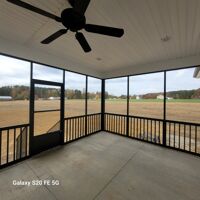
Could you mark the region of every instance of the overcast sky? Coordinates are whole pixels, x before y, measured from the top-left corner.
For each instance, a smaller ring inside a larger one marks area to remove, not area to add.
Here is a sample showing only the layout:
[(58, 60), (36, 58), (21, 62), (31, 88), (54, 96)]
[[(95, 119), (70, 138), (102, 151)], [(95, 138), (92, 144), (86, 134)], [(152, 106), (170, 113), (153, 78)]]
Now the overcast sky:
[[(164, 83), (163, 85), (163, 83), (164, 73), (150, 73), (152, 74), (140, 75), (130, 77), (130, 95), (139, 95), (147, 93), (159, 92), (163, 92)], [(196, 89), (200, 88), (200, 79), (193, 78), (194, 68), (192, 68), (188, 69), (176, 70), (167, 72), (167, 91), (186, 90)], [(106, 81), (106, 91), (107, 91), (111, 94), (120, 96), (122, 94), (126, 94), (127, 88), (127, 78), (117, 78), (115, 79), (111, 79)]]
[[(0, 88), (1, 86), (24, 85), (29, 86), (30, 84), (30, 63), (28, 62), (3, 56), (0, 55)], [(63, 80), (63, 72), (64, 71), (53, 68), (47, 67), (42, 65), (34, 64), (33, 73), (33, 78), (57, 82), (62, 82)], [(85, 90), (86, 77), (82, 75), (75, 73), (70, 72), (66, 72), (65, 83), (65, 87), (67, 88), (74, 89), (78, 89), (82, 91)], [(88, 80), (88, 91), (92, 92), (101, 91), (101, 80), (95, 78), (89, 77)]]
[[(3, 56), (0, 56), (0, 86), (13, 85), (30, 85), (30, 63), (28, 62)], [(163, 73), (153, 73), (151, 74), (134, 76), (130, 77), (130, 95), (136, 94), (137, 95), (143, 94), (151, 92), (163, 92)], [(200, 88), (200, 79), (193, 78), (194, 68), (186, 69), (171, 71), (167, 72), (167, 91), (182, 90), (187, 90)], [(45, 67), (40, 65), (34, 64), (34, 78), (52, 81), (58, 82), (62, 82), (62, 70), (57, 70), (59, 69)], [(120, 96), (122, 94), (126, 95), (127, 87), (127, 78), (117, 78), (115, 79), (106, 80), (106, 90), (111, 94)], [(70, 72), (66, 72), (66, 80), (65, 84), (66, 88), (74, 89), (78, 89), (82, 91), (85, 89), (85, 76), (75, 73)], [(101, 80), (89, 77), (88, 84), (88, 91), (92, 92), (101, 91)]]

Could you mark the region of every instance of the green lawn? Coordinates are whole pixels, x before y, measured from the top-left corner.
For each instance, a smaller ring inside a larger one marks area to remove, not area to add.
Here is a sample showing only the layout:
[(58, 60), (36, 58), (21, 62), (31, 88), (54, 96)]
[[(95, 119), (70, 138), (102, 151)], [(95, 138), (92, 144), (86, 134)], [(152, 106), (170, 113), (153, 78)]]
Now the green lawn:
[[(200, 99), (170, 99), (172, 100), (167, 100), (167, 103), (200, 103)], [(163, 100), (159, 99), (142, 99), (138, 100), (134, 99), (130, 99), (130, 102), (139, 102), (137, 103), (142, 102), (163, 102)], [(125, 102), (128, 100), (124, 99), (106, 99), (106, 101), (113, 102)]]

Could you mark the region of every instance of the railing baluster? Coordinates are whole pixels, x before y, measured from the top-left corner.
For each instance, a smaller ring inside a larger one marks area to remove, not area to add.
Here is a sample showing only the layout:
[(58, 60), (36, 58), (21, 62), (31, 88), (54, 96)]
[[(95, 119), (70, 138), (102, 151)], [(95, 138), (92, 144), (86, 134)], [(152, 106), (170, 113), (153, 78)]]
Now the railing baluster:
[(13, 151), (13, 160), (15, 160), (15, 155), (16, 141), (16, 129), (14, 127), (14, 133), (13, 138), (14, 142), (13, 146), (14, 144)]
[(81, 137), (81, 125), (82, 117), (78, 118), (78, 125), (79, 129), (78, 131), (79, 133), (79, 137)]
[(82, 118), (81, 116), (78, 120), (78, 124), (79, 130), (78, 129), (79, 137), (80, 138), (82, 134), (81, 128), (82, 124)]
[(74, 138), (75, 133), (74, 126), (74, 121), (76, 120), (72, 120), (72, 140), (74, 140), (75, 136)]
[(95, 132), (98, 130), (97, 125), (97, 121), (98, 115), (95, 115), (94, 117), (95, 121), (94, 126), (95, 124), (94, 128), (95, 126), (94, 130)]
[(135, 116), (133, 119), (133, 136), (136, 137), (135, 128), (136, 127), (135, 124)]
[(66, 120), (67, 124), (67, 143), (70, 139), (70, 134), (69, 121), (71, 120), (68, 119)]
[(138, 118), (136, 119), (137, 123), (136, 121), (137, 125), (136, 131), (137, 135), (137, 139), (138, 137)]
[(92, 131), (90, 132), (94, 132), (94, 116), (91, 116), (92, 122), (91, 120), (91, 124), (92, 130), (91, 128)]
[(93, 124), (92, 122), (93, 126), (93, 132), (95, 132), (95, 115), (93, 115)]
[(2, 131), (0, 129), (0, 166), (2, 163)]
[(9, 128), (7, 131), (7, 153), (6, 160), (8, 164), (9, 161)]
[(26, 129), (25, 134), (25, 156), (27, 156), (27, 140), (28, 138), (27, 133), (27, 129), (29, 128), (25, 127), (25, 131)]
[(109, 114), (107, 115), (108, 119), (108, 124), (109, 122), (108, 130), (111, 131), (110, 126), (110, 115)]
[(180, 122), (179, 124), (179, 139), (178, 146), (180, 150)]
[(147, 142), (149, 139), (149, 120), (147, 118)]
[(107, 114), (107, 118), (108, 122), (107, 130), (110, 131), (110, 116), (111, 115)]
[(157, 132), (156, 128), (157, 124), (156, 125), (156, 120), (154, 120), (154, 142), (157, 143), (157, 135), (156, 130)]
[(117, 126), (117, 116), (115, 114), (114, 119), (115, 117), (115, 121), (114, 130), (116, 134), (117, 132), (117, 128), (116, 130)]
[(171, 134), (171, 123), (169, 123), (169, 145), (170, 147)]
[(160, 128), (161, 127), (160, 124), (161, 122), (159, 120), (159, 144), (161, 140), (160, 139), (161, 135)]
[(112, 116), (108, 114), (109, 126), (109, 132), (110, 130), (112, 133), (111, 127), (111, 122), (112, 124), (111, 119)]
[(86, 117), (84, 115), (83, 119), (82, 130), (82, 136), (85, 136), (85, 124), (86, 118), (85, 120)]
[(143, 138), (145, 141), (146, 137), (146, 121), (147, 120), (143, 119)]
[(101, 125), (100, 118), (101, 118), (100, 115), (97, 115), (96, 118), (96, 131), (100, 131), (100, 129), (99, 125)]
[(189, 150), (191, 153), (191, 125), (188, 127), (190, 127), (189, 130)]
[(117, 117), (119, 116), (115, 116), (115, 131), (117, 134)]
[(175, 123), (173, 123), (173, 147), (175, 147), (175, 140), (176, 142), (175, 135)]
[(94, 128), (93, 132), (96, 132), (97, 128), (96, 130), (96, 115), (92, 116), (94, 117)]
[(87, 124), (88, 130), (88, 135), (91, 131), (91, 125), (90, 124), (91, 118), (92, 117), (88, 116)]
[(109, 131), (109, 118), (107, 114), (105, 114), (106, 119), (105, 130), (108, 131)]
[(117, 114), (115, 117), (115, 131), (118, 135), (119, 134), (118, 131), (118, 125), (117, 124), (118, 118)]
[(68, 135), (67, 134), (68, 130), (67, 121), (69, 120), (65, 120), (64, 123), (65, 124), (64, 129), (65, 133), (64, 131), (65, 141), (66, 143), (68, 141), (67, 137)]
[(129, 132), (131, 137), (133, 137), (132, 123), (133, 119), (130, 117), (129, 119), (130, 123), (129, 121), (130, 131)]
[(20, 136), (21, 134), (20, 141), (20, 158), (22, 158), (22, 128), (20, 128)]
[(92, 131), (93, 126), (92, 128), (92, 123), (93, 119), (92, 116), (89, 117), (90, 119), (88, 123), (90, 123), (88, 125), (90, 126), (90, 130), (89, 134), (92, 133), (93, 129)]
[(77, 129), (78, 123), (79, 117), (74, 120), (75, 122), (75, 127), (74, 125), (75, 129), (75, 139), (79, 138), (79, 134), (78, 127)]
[(105, 114), (106, 118), (106, 122), (107, 120), (106, 125), (106, 129), (104, 130), (109, 131), (110, 131), (109, 126), (109, 118), (108, 114)]
[(151, 119), (151, 141), (152, 143), (153, 132), (152, 134), (153, 129), (152, 125), (153, 123)]
[(184, 151), (185, 149), (185, 140), (186, 138), (185, 139), (186, 134), (185, 130), (186, 131), (185, 123), (184, 125)]
[(197, 126), (195, 126), (195, 153), (197, 153)]
[(87, 123), (88, 130), (88, 134), (90, 134), (91, 130), (91, 124), (90, 126), (91, 116), (86, 117), (88, 118)]
[(140, 118), (140, 124), (139, 122), (140, 126), (140, 138), (141, 140), (142, 128), (141, 121), (142, 121)]
[(72, 129), (72, 119), (68, 120), (70, 121), (69, 128), (70, 126), (70, 142), (72, 139), (73, 132)]

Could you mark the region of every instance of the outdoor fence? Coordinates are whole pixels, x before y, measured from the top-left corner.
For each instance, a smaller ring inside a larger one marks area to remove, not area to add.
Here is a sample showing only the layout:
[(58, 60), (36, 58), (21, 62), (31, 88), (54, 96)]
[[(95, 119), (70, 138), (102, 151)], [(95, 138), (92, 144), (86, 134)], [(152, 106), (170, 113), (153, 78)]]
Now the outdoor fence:
[(135, 116), (131, 116), (109, 113), (105, 113), (105, 131), (129, 137), (130, 138), (136, 139), (164, 146), (188, 152), (195, 154), (200, 155), (200, 124), (185, 122), (174, 121), (170, 120), (166, 120), (151, 118)]
[[(158, 119), (135, 116), (131, 116), (109, 113), (104, 113), (104, 130), (113, 133), (131, 138), (156, 144), (192, 153), (200, 156), (200, 124), (167, 120)], [(24, 125), (13, 126), (0, 128), (0, 167), (5, 166), (15, 161), (19, 161), (29, 156), (29, 140), (30, 134), (29, 132), (30, 128), (30, 124), (22, 124)], [(95, 114), (85, 115), (73, 117), (65, 118), (64, 122), (65, 126), (64, 135), (65, 143), (67, 143), (92, 134), (98, 132), (102, 130), (102, 113), (97, 113)]]
[(65, 118), (65, 143), (87, 136), (97, 132), (101, 130), (101, 113), (97, 113), (97, 114), (84, 115), (80, 116)]
[(29, 124), (22, 124), (24, 125), (13, 126), (0, 128), (0, 166), (6, 165), (13, 162), (17, 160), (20, 160), (28, 156), (29, 154)]

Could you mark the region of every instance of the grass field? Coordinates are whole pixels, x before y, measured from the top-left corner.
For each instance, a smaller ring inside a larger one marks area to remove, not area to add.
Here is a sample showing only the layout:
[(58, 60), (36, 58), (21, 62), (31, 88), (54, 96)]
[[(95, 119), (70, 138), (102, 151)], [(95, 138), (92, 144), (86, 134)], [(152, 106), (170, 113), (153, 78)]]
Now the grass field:
[[(169, 103), (200, 103), (200, 99), (171, 99), (169, 100), (170, 99), (166, 100), (168, 104)], [(135, 99), (131, 99), (128, 101), (133, 102), (155, 102), (155, 103), (159, 102), (163, 102), (163, 100), (161, 99), (138, 99), (140, 100)], [(115, 102), (125, 102), (128, 100), (124, 99), (106, 99), (106, 101)]]

